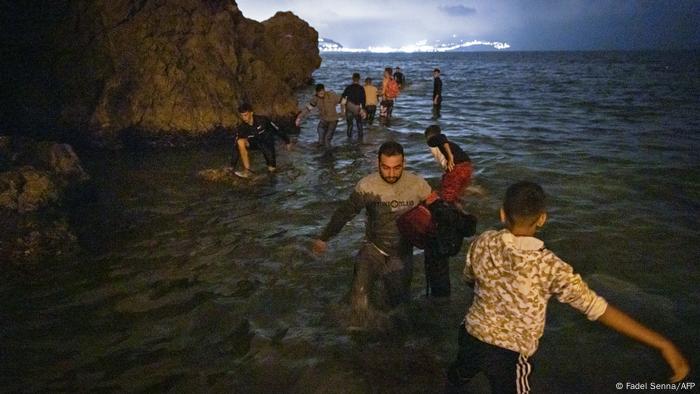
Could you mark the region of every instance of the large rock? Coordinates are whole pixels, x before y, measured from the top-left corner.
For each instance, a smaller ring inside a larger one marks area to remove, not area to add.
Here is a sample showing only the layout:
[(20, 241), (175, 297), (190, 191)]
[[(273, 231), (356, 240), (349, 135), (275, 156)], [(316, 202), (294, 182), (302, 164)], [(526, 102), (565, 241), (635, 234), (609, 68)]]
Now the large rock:
[[(198, 136), (217, 129), (235, 127), (239, 122), (237, 107), (242, 100), (251, 102), (256, 112), (280, 119), (292, 117), (298, 108), (292, 90), (309, 82), (313, 71), (320, 66), (316, 30), (290, 12), (279, 13), (262, 23), (245, 18), (233, 0), (65, 0), (53, 2), (41, 2), (41, 7), (15, 6), (14, 12), (37, 13), (34, 19), (27, 17), (28, 27), (21, 20), (9, 26), (24, 40), (10, 51), (39, 57), (35, 63), (27, 66), (37, 68), (38, 73), (25, 75), (33, 83), (21, 83), (35, 93), (33, 98), (14, 105), (16, 110), (48, 112), (58, 108), (52, 119), (70, 129), (89, 130), (91, 134), (111, 138), (123, 131), (139, 134)], [(31, 33), (32, 21), (40, 15), (45, 34)], [(41, 105), (42, 85), (48, 102), (53, 97), (53, 104)], [(20, 73), (24, 66), (9, 67), (9, 72)], [(18, 64), (24, 61), (19, 56), (5, 60)]]
[(0, 171), (0, 222), (2, 230), (0, 234), (0, 263), (8, 262), (19, 264), (37, 261), (44, 258), (62, 256), (76, 249), (77, 245), (75, 236), (70, 229), (67, 210), (69, 205), (69, 195), (80, 188), (89, 177), (82, 167), (79, 159), (70, 145), (50, 142), (37, 142), (24, 138), (0, 136), (0, 157), (5, 165)]

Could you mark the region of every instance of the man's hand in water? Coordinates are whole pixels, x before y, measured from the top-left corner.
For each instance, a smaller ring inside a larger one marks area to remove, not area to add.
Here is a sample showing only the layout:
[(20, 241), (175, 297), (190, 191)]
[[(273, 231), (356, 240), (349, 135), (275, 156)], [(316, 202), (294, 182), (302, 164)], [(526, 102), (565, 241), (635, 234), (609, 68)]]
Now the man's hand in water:
[(302, 120), (300, 116), (298, 116), (295, 120), (295, 125), (296, 127), (300, 127), (302, 122)]
[(291, 151), (293, 146), (293, 143), (289, 142), (291, 143), (286, 144), (285, 146), (287, 151)]
[(312, 249), (313, 253), (317, 255), (321, 255), (324, 254), (327, 248), (327, 243), (319, 239), (314, 239), (312, 242)]

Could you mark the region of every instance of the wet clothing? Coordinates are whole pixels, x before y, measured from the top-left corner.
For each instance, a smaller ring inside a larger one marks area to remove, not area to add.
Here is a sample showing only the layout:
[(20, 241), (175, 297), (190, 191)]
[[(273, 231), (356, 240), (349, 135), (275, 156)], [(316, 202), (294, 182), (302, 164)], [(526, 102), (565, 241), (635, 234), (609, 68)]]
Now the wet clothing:
[(327, 121), (322, 119), (318, 121), (318, 126), (316, 126), (316, 131), (318, 134), (318, 145), (323, 147), (330, 148), (331, 146), (331, 141), (335, 132), (335, 129), (338, 125), (338, 121)]
[(263, 153), (267, 166), (276, 167), (275, 136), (281, 139), (287, 144), (291, 143), (290, 137), (274, 123), (264, 116), (253, 115), (253, 120), (252, 125), (244, 122), (236, 129), (233, 152), (231, 161), (231, 165), (234, 169), (239, 162), (240, 154), (238, 144), (238, 139), (245, 138), (249, 141), (249, 150), (259, 150)]
[(341, 99), (338, 95), (331, 91), (326, 91), (323, 98), (314, 95), (302, 111), (301, 117), (306, 117), (314, 108), (318, 108), (320, 117), (321, 119), (329, 122), (338, 120), (338, 116), (337, 105), (340, 103)]
[(341, 97), (347, 100), (345, 105), (346, 113), (347, 134), (348, 138), (352, 136), (353, 124), (357, 125), (358, 136), (360, 140), (363, 138), (363, 128), (361, 114), (366, 102), (365, 93), (365, 89), (360, 85), (356, 83), (352, 83), (346, 87)]
[(318, 141), (319, 146), (330, 148), (332, 139), (337, 126), (338, 121), (328, 121), (321, 119), (317, 125)]
[[(440, 77), (435, 77), (434, 80), (433, 88), (432, 99), (434, 105), (440, 106), (442, 101), (442, 82)], [(436, 103), (436, 99), (437, 97), (437, 101)]]
[(393, 74), (394, 81), (395, 80), (402, 88), (406, 80), (405, 79), (404, 74), (399, 71), (398, 71)]
[(383, 99), (380, 104), (380, 117), (387, 119), (391, 118), (396, 97), (391, 95), (387, 87), (389, 83), (394, 80), (391, 78), (384, 78), (382, 82), (382, 93)]
[[(445, 135), (441, 133), (430, 138), (427, 141), (428, 146), (432, 148), (434, 147), (439, 149), (442, 154), (447, 158), (447, 152), (445, 149), (444, 144), (448, 144), (452, 153), (454, 161), (454, 164), (457, 164), (465, 162), (471, 162), (471, 160), (467, 153), (462, 150), (458, 145), (451, 141), (449, 141)], [(446, 168), (446, 164), (439, 163), (443, 166), (443, 169)]]
[(532, 369), (528, 359), (535, 353), (544, 330), (547, 303), (553, 294), (561, 302), (565, 302), (587, 315), (590, 320), (597, 320), (606, 310), (607, 302), (590, 289), (578, 274), (574, 274), (573, 268), (544, 247), (544, 242), (534, 237), (516, 236), (506, 229), (486, 231), (473, 241), (467, 254), (463, 275), (466, 280), (474, 282), (474, 298), (463, 322), (460, 326), (458, 355), (447, 371), (451, 389), (467, 383), (477, 372), (485, 372), (492, 386), (492, 392), (515, 393), (528, 393), (530, 389), (527, 379)]
[(372, 124), (375, 118), (377, 106), (375, 105), (367, 105), (365, 109), (367, 114), (367, 120), (368, 124)]
[(457, 202), (464, 190), (470, 185), (473, 169), (471, 162), (465, 162), (463, 163), (456, 164), (452, 171), (443, 173), (440, 193), (440, 197), (447, 202)]
[(353, 127), (355, 123), (357, 125), (358, 139), (361, 140), (363, 139), (363, 128), (361, 110), (362, 112), (362, 107), (348, 101), (346, 104), (346, 121), (347, 129), (346, 133), (348, 138), (352, 138)]
[(347, 98), (347, 102), (352, 103), (358, 106), (364, 107), (366, 100), (365, 89), (360, 84), (356, 83), (352, 83), (346, 87), (344, 91), (340, 97)]
[(460, 392), (459, 388), (470, 381), (478, 372), (484, 372), (491, 386), (491, 392), (502, 394), (517, 394), (530, 392), (529, 377), (533, 369), (530, 358), (516, 352), (482, 342), (467, 333), (460, 324), (458, 338), (458, 351), (457, 360), (448, 368), (448, 375), (449, 385), (445, 393)]
[(381, 278), (385, 287), (389, 306), (394, 306), (409, 299), (410, 295), (410, 285), (413, 269), (413, 247), (400, 234), (395, 220), (398, 216), (418, 204), (430, 194), (430, 187), (424, 179), (410, 172), (404, 171), (400, 179), (391, 185), (382, 179), (379, 173), (371, 174), (360, 180), (348, 199), (339, 206), (319, 238), (325, 241), (338, 234), (344, 225), (365, 208), (367, 218), (366, 222), (365, 241), (356, 258), (351, 295), (353, 313), (360, 313), (368, 308), (368, 302), (375, 280)]
[(423, 178), (409, 171), (404, 171), (400, 179), (392, 184), (386, 182), (379, 173), (369, 175), (360, 180), (348, 199), (342, 202), (321, 234), (319, 239), (326, 241), (339, 233), (343, 226), (354, 217), (364, 208), (367, 216), (365, 238), (390, 255), (398, 255), (407, 248), (411, 249), (410, 245), (401, 244), (401, 238), (396, 223), (397, 216), (415, 206), (430, 194), (431, 188)]
[(436, 238), (431, 238), (427, 243), (424, 254), (424, 258), (426, 282), (426, 295), (431, 295), (434, 297), (448, 297), (451, 293), (451, 289), (449, 265), (449, 256), (438, 253), (438, 249), (435, 245)]
[(464, 238), (475, 234), (477, 220), (474, 216), (463, 213), (453, 205), (440, 198), (430, 203), (422, 203), (403, 214), (397, 220), (397, 225), (403, 236), (414, 246), (425, 250), (426, 295), (445, 297), (450, 295), (449, 258), (459, 253)]
[(450, 295), (451, 291), (449, 272), (449, 258), (458, 254), (461, 249), (464, 238), (474, 235), (476, 231), (477, 217), (465, 214), (453, 205), (442, 199), (434, 202), (428, 206), (432, 219), (433, 227), (426, 237), (425, 256), (425, 267), (427, 287), (430, 294), (439, 297), (445, 297)]
[(394, 100), (393, 100), (386, 99), (381, 101), (380, 106), (380, 117), (389, 119), (392, 115), (394, 103)]
[[(430, 138), (427, 142), (433, 154), (443, 168), (447, 169), (447, 152), (444, 145), (448, 144), (453, 156), (455, 166), (453, 170), (443, 174), (441, 191), (440, 196), (448, 202), (452, 202), (457, 201), (465, 188), (469, 186), (473, 170), (470, 158), (458, 145), (448, 140), (444, 134), (439, 134)], [(439, 155), (434, 150), (436, 147), (439, 151)]]
[(363, 86), (365, 93), (365, 105), (368, 106), (372, 105), (376, 106), (378, 103), (378, 91), (376, 87), (372, 85), (365, 85)]
[(390, 256), (385, 255), (373, 244), (369, 242), (364, 242), (356, 257), (351, 292), (351, 306), (353, 311), (362, 313), (368, 311), (369, 299), (376, 279), (381, 279), (386, 295), (386, 304), (392, 308), (410, 299), (410, 284), (413, 272), (412, 248), (407, 248), (405, 252), (400, 255)]
[(332, 91), (325, 91), (324, 97), (313, 96), (309, 102), (304, 108), (299, 116), (303, 119), (315, 108), (318, 108), (320, 120), (317, 126), (318, 140), (318, 145), (329, 148), (331, 147), (331, 141), (338, 122), (338, 117), (337, 106), (342, 99)]
[(367, 120), (368, 124), (372, 124), (374, 120), (376, 112), (378, 101), (378, 91), (376, 87), (372, 85), (364, 85), (365, 95), (366, 100), (365, 104), (365, 108), (367, 115)]
[(529, 356), (535, 353), (544, 330), (547, 303), (553, 295), (561, 302), (567, 303), (587, 316), (589, 320), (597, 320), (607, 309), (607, 302), (588, 287), (579, 274), (575, 274), (572, 267), (544, 247), (544, 242), (534, 237), (516, 236), (506, 229), (486, 231), (473, 241), (467, 255), (463, 275), (466, 280), (474, 281), (474, 297), (465, 319), (465, 329), (472, 336), (483, 342)]
[(436, 120), (441, 117), (441, 107), (442, 106), (433, 104), (432, 109), (432, 119)]
[(413, 268), (412, 256), (414, 247), (400, 235), (396, 222), (398, 216), (418, 204), (430, 194), (431, 188), (424, 179), (413, 173), (404, 171), (400, 179), (392, 184), (385, 182), (379, 173), (369, 175), (360, 180), (348, 199), (341, 203), (318, 239), (326, 241), (339, 233), (344, 225), (364, 209), (367, 214), (365, 236), (365, 241), (357, 256), (351, 293), (351, 304), (354, 312), (360, 312), (367, 308), (369, 294), (371, 294), (375, 279), (382, 278), (387, 292), (389, 305), (394, 306), (408, 299), (410, 295), (410, 284)]
[(394, 101), (398, 96), (398, 91), (397, 89), (394, 93), (389, 87), (389, 85), (392, 81), (396, 82), (391, 78), (384, 78), (382, 82), (382, 90), (381, 94), (385, 100), (389, 100)]

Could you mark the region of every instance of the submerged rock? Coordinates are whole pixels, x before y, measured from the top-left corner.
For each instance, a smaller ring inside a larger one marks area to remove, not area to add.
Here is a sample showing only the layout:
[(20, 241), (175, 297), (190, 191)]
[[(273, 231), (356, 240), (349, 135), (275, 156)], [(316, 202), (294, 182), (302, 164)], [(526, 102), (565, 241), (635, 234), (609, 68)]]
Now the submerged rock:
[[(89, 131), (89, 135), (109, 144), (119, 139), (121, 133), (128, 132), (133, 136), (153, 136), (176, 135), (199, 136), (223, 128), (231, 128), (239, 124), (237, 108), (241, 101), (249, 101), (257, 113), (280, 119), (293, 117), (298, 108), (292, 90), (310, 82), (312, 73), (320, 64), (316, 31), (291, 12), (281, 12), (262, 23), (245, 18), (233, 0), (69, 0), (58, 2), (42, 3), (40, 7), (29, 4), (17, 13), (28, 17), (8, 26), (10, 36), (23, 37), (8, 52), (17, 55), (4, 58), (6, 72), (17, 74), (16, 89), (5, 90), (13, 95), (26, 95), (22, 100), (5, 99), (7, 107), (27, 118), (40, 118), (38, 112), (57, 112), (43, 117), (72, 129)], [(32, 63), (25, 57), (36, 57)]]

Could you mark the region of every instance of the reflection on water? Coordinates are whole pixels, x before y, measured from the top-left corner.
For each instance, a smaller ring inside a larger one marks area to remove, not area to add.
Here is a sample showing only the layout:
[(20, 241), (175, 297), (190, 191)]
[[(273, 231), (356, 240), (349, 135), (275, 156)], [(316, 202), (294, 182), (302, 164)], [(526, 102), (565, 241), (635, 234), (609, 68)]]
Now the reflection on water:
[[(154, 153), (120, 152), (85, 158), (96, 181), (98, 199), (77, 211), (85, 253), (78, 261), (48, 267), (28, 277), (6, 276), (0, 286), (3, 316), (0, 359), (8, 391), (345, 392), (433, 392), (442, 387), (444, 370), (455, 354), (457, 327), (471, 299), (470, 289), (458, 281), (463, 257), (452, 259), (453, 298), (447, 304), (435, 304), (425, 299), (422, 257), (417, 257), (412, 302), (387, 315), (386, 329), (362, 334), (347, 332), (345, 297), (350, 288), (353, 259), (363, 234), (363, 216), (349, 223), (321, 259), (310, 255), (309, 240), (327, 222), (338, 201), (348, 196), (358, 179), (375, 169), (377, 145), (391, 137), (405, 145), (409, 167), (437, 185), (440, 175), (421, 134), (431, 121), (431, 71), (436, 65), (442, 68), (445, 94), (439, 125), (474, 158), (476, 169), (475, 183), (488, 192), (483, 198), (468, 198), (466, 206), (480, 218), (479, 231), (498, 225), (496, 213), (505, 186), (518, 179), (538, 180), (551, 197), (550, 221), (541, 236), (552, 249), (575, 266), (597, 291), (646, 323), (668, 334), (697, 360), (699, 250), (696, 226), (700, 202), (699, 113), (697, 56), (645, 53), (469, 53), (396, 55), (335, 54), (327, 56), (315, 79), (339, 93), (354, 70), (379, 80), (383, 67), (401, 65), (410, 83), (397, 102), (391, 127), (371, 126), (363, 144), (347, 142), (343, 123), (337, 128), (334, 151), (324, 152), (315, 149), (315, 118), (308, 119), (293, 151), (278, 150), (279, 174), (213, 184), (196, 178), (199, 170), (227, 165), (229, 147), (174, 150)], [(534, 389), (543, 392), (609, 392), (617, 381), (663, 381), (668, 374), (658, 355), (592, 323), (565, 307), (553, 302), (545, 335), (535, 359)], [(254, 170), (264, 173), (263, 159), (253, 155)], [(471, 391), (483, 392), (483, 381), (476, 380)], [(312, 88), (298, 93), (302, 100), (310, 96)]]

